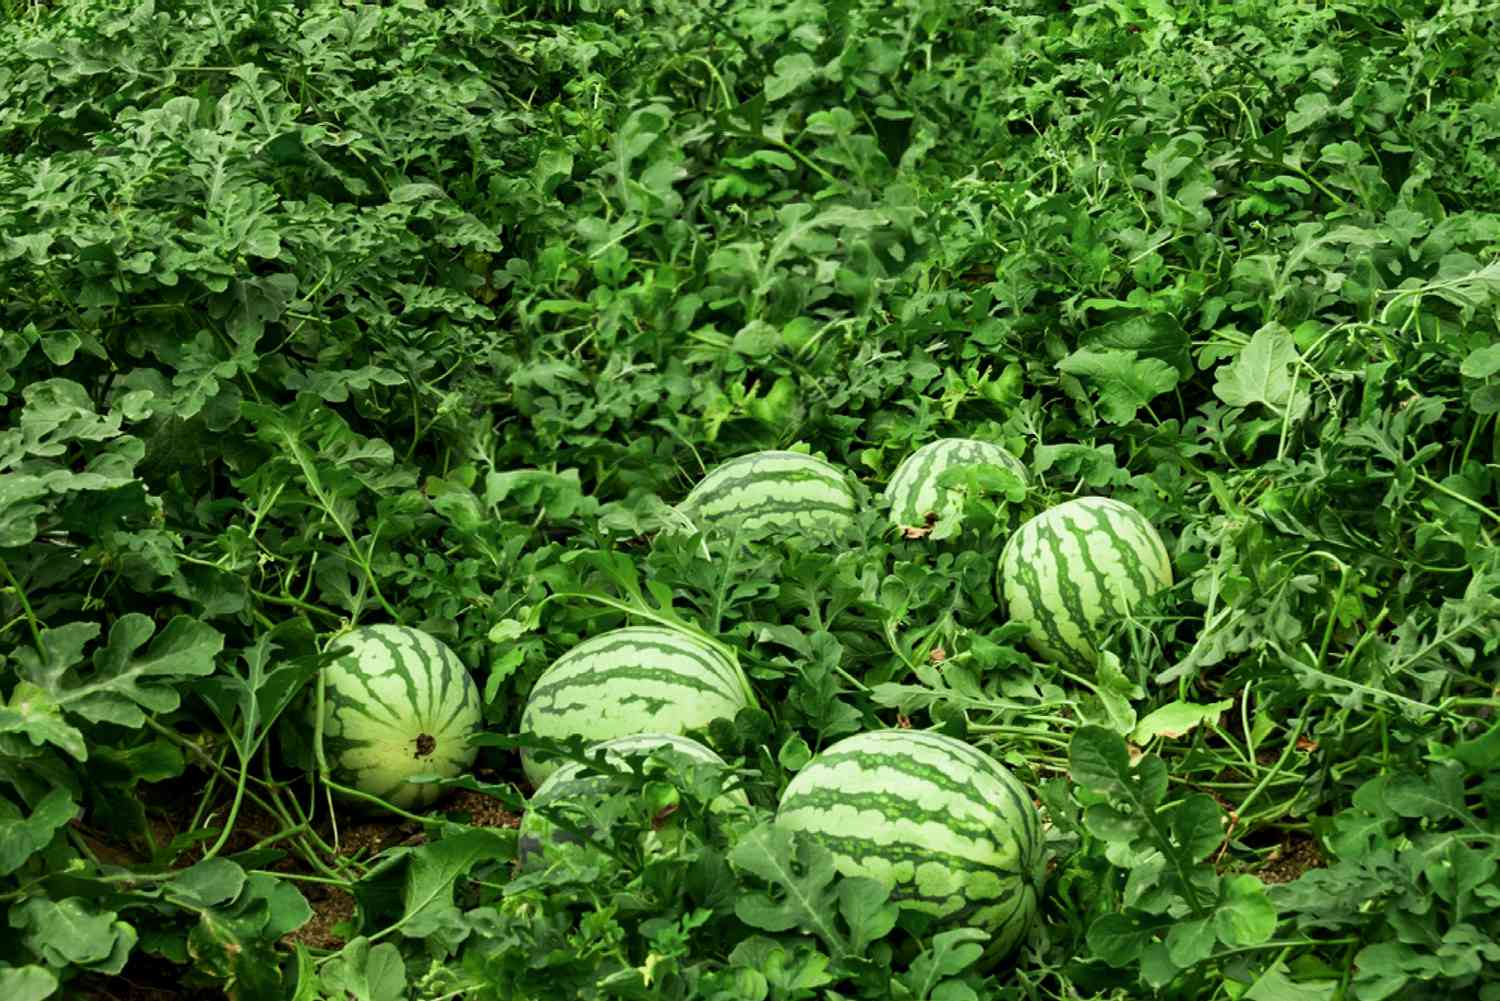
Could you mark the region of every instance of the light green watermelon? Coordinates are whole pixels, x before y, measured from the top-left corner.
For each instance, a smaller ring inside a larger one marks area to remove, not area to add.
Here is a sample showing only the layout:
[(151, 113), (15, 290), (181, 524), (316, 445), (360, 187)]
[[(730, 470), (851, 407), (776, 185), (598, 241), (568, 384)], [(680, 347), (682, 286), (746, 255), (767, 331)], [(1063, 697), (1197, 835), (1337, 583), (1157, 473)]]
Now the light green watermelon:
[[(754, 703), (753, 692), (738, 665), (713, 645), (686, 632), (655, 626), (620, 628), (585, 640), (561, 656), (541, 674), (529, 695), (520, 724), (520, 732), (556, 738), (577, 736), (593, 742), (648, 732), (677, 733), (706, 726), (716, 719), (732, 719), (740, 709)], [(562, 763), (555, 758), (543, 763), (522, 752), (523, 771), (536, 788)]]
[(1125, 503), (1107, 498), (1085, 497), (1058, 504), (1027, 521), (1010, 537), (998, 563), (1001, 591), (1012, 620), (1029, 625), (1028, 642), (1041, 657), (1076, 670), (1088, 669), (1098, 661), (1099, 630), (1107, 618), (1126, 615), (1141, 599), (1171, 585), (1172, 574), (1167, 550), (1158, 532), (1142, 514)]
[(940, 517), (948, 513), (947, 507), (959, 499), (938, 482), (942, 474), (952, 468), (977, 465), (994, 465), (1013, 471), (1024, 484), (1028, 479), (1026, 468), (1017, 458), (1001, 446), (978, 440), (962, 438), (943, 438), (922, 446), (906, 458), (897, 468), (886, 487), (885, 496), (890, 504), (890, 520), (902, 529), (927, 527), (929, 516)]
[[(442, 791), (433, 784), (407, 784), (408, 777), (425, 773), (450, 778), (470, 768), (478, 752), (467, 740), (483, 726), (480, 695), (468, 671), (450, 648), (434, 637), (416, 629), (388, 624), (357, 627), (334, 641), (335, 647), (347, 647), (345, 654), (323, 668), (325, 687), (323, 734), (324, 754), (335, 781), (378, 797), (406, 810), (417, 810), (433, 803)], [(310, 741), (316, 719), (313, 697), (309, 696), (297, 721), (303, 738)]]
[(770, 534), (811, 536), (823, 540), (847, 532), (852, 525), (857, 503), (846, 473), (825, 460), (798, 452), (774, 450), (741, 455), (710, 470), (676, 509), (703, 529), (737, 530), (745, 538)]
[[(578, 840), (571, 833), (556, 827), (543, 812), (545, 808), (569, 803), (587, 809), (595, 809), (619, 789), (619, 784), (611, 777), (597, 773), (577, 761), (568, 761), (551, 774), (533, 793), (518, 832), (519, 859), (524, 865), (534, 857), (545, 857), (549, 845)], [(591, 751), (604, 751), (610, 763), (622, 769), (628, 767), (626, 760), (667, 751), (677, 752), (693, 760), (725, 766), (725, 762), (711, 750), (699, 742), (678, 734), (647, 733), (615, 738), (592, 746)], [(710, 803), (710, 810), (726, 811), (737, 805), (749, 806), (743, 790), (733, 789)], [(670, 820), (657, 831), (663, 843), (671, 844), (673, 831)], [(573, 815), (582, 823), (584, 814)]]
[(873, 877), (892, 889), (892, 899), (904, 907), (933, 916), (944, 926), (970, 925), (992, 932), (991, 956), (1007, 953), (1025, 934), (1035, 915), (1044, 874), (1041, 819), (1026, 788), (1001, 764), (963, 741), (930, 731), (886, 730), (862, 733), (841, 740), (816, 755), (789, 783), (779, 804), (775, 823), (786, 829), (805, 832), (833, 853), (836, 867), (843, 875)]

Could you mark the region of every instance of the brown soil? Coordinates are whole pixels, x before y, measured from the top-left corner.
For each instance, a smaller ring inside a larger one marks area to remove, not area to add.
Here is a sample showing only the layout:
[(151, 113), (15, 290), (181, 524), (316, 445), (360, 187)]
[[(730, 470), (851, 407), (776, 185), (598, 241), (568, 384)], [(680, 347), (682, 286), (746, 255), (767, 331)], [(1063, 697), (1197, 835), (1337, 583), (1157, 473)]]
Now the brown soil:
[(1264, 883), (1271, 884), (1287, 883), (1295, 880), (1306, 871), (1324, 866), (1325, 861), (1315, 841), (1305, 836), (1292, 836), (1274, 850), (1264, 865), (1257, 869), (1256, 873)]
[(311, 884), (303, 887), (303, 893), (313, 910), (313, 917), (300, 928), (283, 937), (282, 941), (289, 945), (299, 942), (312, 949), (336, 950), (342, 947), (346, 941), (344, 937), (336, 933), (335, 926), (353, 917), (355, 906), (354, 897), (345, 889), (317, 884)]
[(480, 793), (467, 790), (460, 790), (443, 804), (442, 812), (449, 814), (468, 814), (468, 823), (474, 826), (500, 828), (516, 828), (520, 822), (520, 815), (503, 809), (498, 800)]

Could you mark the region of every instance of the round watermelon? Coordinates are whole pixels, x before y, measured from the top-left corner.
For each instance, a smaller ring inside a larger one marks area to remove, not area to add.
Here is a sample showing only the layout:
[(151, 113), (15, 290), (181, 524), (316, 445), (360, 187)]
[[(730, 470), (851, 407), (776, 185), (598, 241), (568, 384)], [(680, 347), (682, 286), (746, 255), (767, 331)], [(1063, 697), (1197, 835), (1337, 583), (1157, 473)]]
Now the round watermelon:
[[(556, 826), (546, 813), (546, 808), (569, 804), (585, 811), (596, 808), (621, 789), (618, 781), (611, 776), (599, 773), (576, 761), (568, 761), (552, 773), (533, 793), (518, 831), (519, 860), (525, 865), (535, 857), (546, 857), (548, 846), (578, 840), (575, 835)], [(682, 735), (661, 733), (645, 733), (616, 738), (593, 745), (591, 751), (604, 751), (609, 762), (617, 768), (629, 768), (628, 759), (637, 759), (665, 751), (679, 753), (689, 759), (727, 767), (720, 757), (703, 744)], [(727, 811), (737, 805), (749, 806), (743, 790), (735, 789), (720, 796), (710, 804), (710, 810)], [(656, 831), (664, 844), (670, 844), (678, 832), (668, 819)], [(586, 823), (586, 812), (574, 812), (575, 821)]]
[(777, 808), (776, 823), (783, 828), (805, 832), (831, 851), (839, 873), (875, 878), (892, 889), (892, 899), (904, 907), (932, 916), (945, 926), (969, 925), (992, 932), (991, 956), (1007, 953), (1023, 936), (1035, 916), (1044, 873), (1041, 819), (1027, 790), (1004, 766), (963, 741), (933, 732), (906, 730), (864, 732), (841, 740), (816, 755), (789, 783)]
[(1130, 505), (1108, 498), (1084, 497), (1056, 505), (1028, 520), (1009, 539), (998, 562), (1001, 591), (1011, 619), (1029, 626), (1028, 643), (1044, 659), (1076, 669), (1088, 669), (1097, 662), (1100, 628), (1108, 618), (1126, 615), (1140, 600), (1172, 584), (1172, 572), (1165, 544), (1150, 522)]
[[(592, 743), (647, 732), (676, 733), (706, 726), (716, 719), (732, 719), (740, 709), (754, 703), (753, 694), (738, 665), (716, 647), (689, 633), (660, 626), (624, 627), (587, 639), (558, 658), (537, 680), (530, 693), (520, 722), (520, 732), (555, 738), (578, 736)], [(524, 750), (521, 765), (535, 788), (560, 766), (560, 758), (541, 763)]]
[(746, 538), (771, 534), (800, 535), (824, 540), (847, 532), (852, 525), (857, 503), (846, 473), (825, 460), (799, 452), (775, 450), (751, 453), (732, 459), (709, 471), (676, 509), (703, 529), (736, 531)]
[[(333, 642), (344, 653), (324, 667), (323, 751), (334, 781), (378, 797), (398, 807), (412, 811), (432, 804), (442, 792), (439, 786), (407, 783), (415, 775), (456, 776), (471, 766), (478, 752), (467, 740), (483, 726), (480, 695), (467, 669), (448, 646), (425, 632), (392, 624), (357, 627)], [(313, 695), (308, 697), (296, 722), (305, 740), (312, 740), (316, 718)]]
[(890, 521), (900, 528), (924, 528), (930, 519), (948, 514), (948, 506), (960, 500), (949, 489), (941, 485), (940, 477), (947, 470), (963, 466), (994, 465), (1013, 471), (1024, 484), (1028, 479), (1026, 468), (1017, 458), (1001, 446), (978, 440), (962, 438), (943, 438), (922, 446), (906, 458), (895, 470), (885, 490), (885, 496), (890, 504)]

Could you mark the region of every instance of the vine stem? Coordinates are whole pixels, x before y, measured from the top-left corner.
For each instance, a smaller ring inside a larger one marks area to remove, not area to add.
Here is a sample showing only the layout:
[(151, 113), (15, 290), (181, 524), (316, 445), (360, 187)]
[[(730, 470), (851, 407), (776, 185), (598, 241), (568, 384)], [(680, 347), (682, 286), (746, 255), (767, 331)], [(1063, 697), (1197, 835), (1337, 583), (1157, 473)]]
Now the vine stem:
[[(271, 800), (265, 799), (247, 785), (246, 794), (252, 802), (268, 814), (293, 830), (304, 829), (304, 833), (313, 840), (317, 849), (330, 855), (336, 854), (332, 847), (323, 842), (304, 820), (299, 823), (290, 818), (275, 800), (275, 786), (255, 778), (254, 784), (267, 786), (272, 795)], [(146, 717), (146, 724), (149, 729), (186, 750), (201, 764), (207, 767), (218, 778), (229, 781), (233, 778), (224, 767), (194, 742), (171, 729), (164, 726), (151, 717)], [(308, 850), (307, 845), (302, 845), (302, 856), (309, 864), (332, 876), (339, 876), (338, 872), (323, 862), (317, 851)], [(268, 749), (263, 745), (263, 752)]]
[(22, 609), (32, 637), (33, 643), (39, 655), (45, 659), (46, 655), (46, 649), (43, 640), (40, 624), (30, 604), (24, 589), (11, 571), (4, 559), (0, 557), (0, 572), (10, 584)]

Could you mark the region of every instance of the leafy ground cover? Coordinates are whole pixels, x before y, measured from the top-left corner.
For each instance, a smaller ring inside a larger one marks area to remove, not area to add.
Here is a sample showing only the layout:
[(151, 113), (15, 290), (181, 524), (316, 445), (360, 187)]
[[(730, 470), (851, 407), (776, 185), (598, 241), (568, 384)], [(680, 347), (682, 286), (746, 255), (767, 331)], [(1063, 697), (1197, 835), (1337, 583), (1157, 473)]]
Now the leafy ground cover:
[[(1497, 860), (1500, 392), (1500, 10), (1480, 1), (762, 2), (386, 3), (6, 0), (0, 34), (0, 940), (0, 997), (256, 998), (1133, 999), (1344, 1001), (1500, 996), (1500, 865)], [(893, 726), (936, 729), (990, 752), (1033, 790), (1047, 817), (1047, 875), (1035, 930), (1009, 959), (987, 965), (981, 933), (928, 928), (766, 821), (810, 753), (852, 733)], [(732, 645), (765, 706), (702, 734), (733, 771), (634, 774), (597, 829), (608, 855), (518, 871), (514, 824), (527, 805), (514, 735), (529, 686), (557, 655), (603, 629), (680, 619)], [(336, 804), (282, 760), (277, 722), (347, 626), (383, 622), (426, 629), (454, 649), (480, 684), (487, 728), (477, 767), (436, 810), (370, 818)], [(994, 590), (999, 547), (1020, 519), (1079, 495), (1108, 495), (1140, 509), (1167, 540), (1177, 583), (1113, 628), (1093, 674), (1035, 662)], [(724, 458), (808, 446), (858, 478), (857, 544), (832, 549), (775, 540), (712, 554), (671, 527), (670, 505)], [(993, 440), (1022, 457), (1030, 479), (969, 475), (960, 507), (922, 533), (891, 528), (880, 490), (910, 451), (945, 435)], [(729, 780), (750, 806), (710, 811)], [(669, 812), (681, 838), (650, 837)]]

